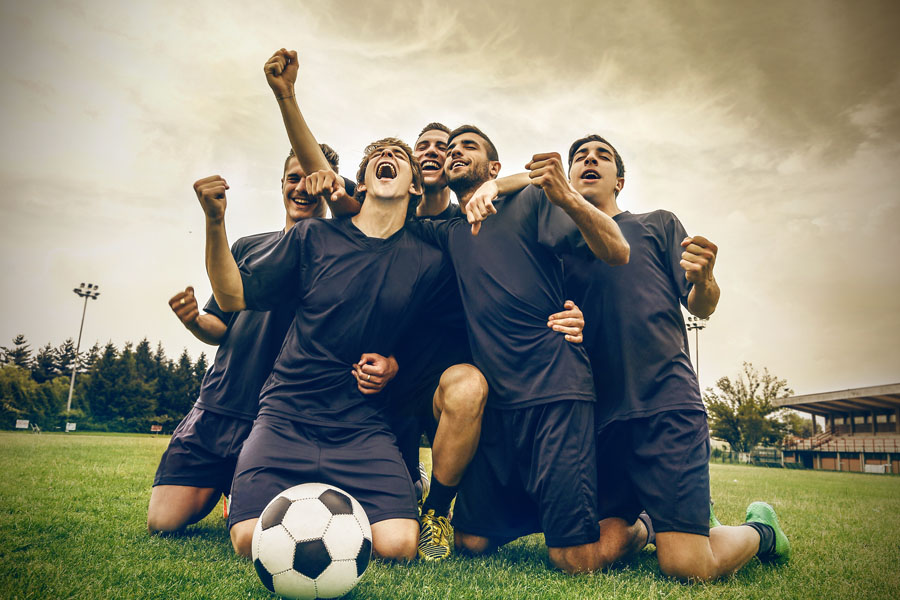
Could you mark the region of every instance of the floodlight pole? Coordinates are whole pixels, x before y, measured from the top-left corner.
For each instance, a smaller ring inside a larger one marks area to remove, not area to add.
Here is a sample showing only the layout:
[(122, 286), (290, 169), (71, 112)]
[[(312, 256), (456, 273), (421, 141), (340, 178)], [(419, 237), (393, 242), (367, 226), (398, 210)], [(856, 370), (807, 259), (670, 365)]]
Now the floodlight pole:
[(72, 370), (66, 410), (67, 414), (71, 411), (71, 405), (75, 379), (78, 363), (80, 345), (83, 329), (84, 320), (86, 312), (86, 307), (88, 299), (95, 299), (100, 295), (99, 286), (91, 283), (81, 283), (79, 287), (73, 289), (73, 292), (80, 297), (84, 297), (84, 304), (82, 317), (76, 347), (76, 353)]
[(695, 370), (699, 385), (699, 331), (705, 328), (709, 318), (701, 318), (694, 316), (688, 316), (686, 327), (688, 331), (695, 331)]

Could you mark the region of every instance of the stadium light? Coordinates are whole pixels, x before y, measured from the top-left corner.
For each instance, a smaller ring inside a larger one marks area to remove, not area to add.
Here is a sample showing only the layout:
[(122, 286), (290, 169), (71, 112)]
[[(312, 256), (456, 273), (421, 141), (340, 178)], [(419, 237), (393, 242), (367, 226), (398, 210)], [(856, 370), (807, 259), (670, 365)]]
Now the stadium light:
[(688, 316), (686, 327), (688, 331), (695, 331), (695, 353), (696, 357), (695, 362), (695, 369), (699, 386), (699, 331), (705, 328), (709, 318), (701, 318), (694, 316)]
[(87, 303), (88, 299), (97, 299), (100, 293), (99, 286), (91, 283), (81, 283), (79, 287), (73, 289), (73, 292), (80, 297), (84, 297), (84, 306), (83, 311), (76, 348), (76, 353), (71, 375), (67, 406), (67, 415), (71, 410), (71, 404), (74, 386), (76, 372), (78, 367), (78, 362), (80, 346)]

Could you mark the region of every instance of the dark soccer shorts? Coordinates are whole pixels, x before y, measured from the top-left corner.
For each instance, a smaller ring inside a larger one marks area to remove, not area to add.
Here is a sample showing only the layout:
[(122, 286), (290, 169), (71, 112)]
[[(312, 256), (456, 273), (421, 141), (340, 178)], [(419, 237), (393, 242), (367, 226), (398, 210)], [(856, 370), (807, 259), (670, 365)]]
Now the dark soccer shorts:
[(419, 459), (419, 447), (422, 434), (426, 434), (429, 441), (433, 442), (437, 427), (433, 414), (433, 400), (439, 384), (441, 374), (439, 373), (423, 380), (423, 383), (416, 388), (394, 405), (390, 419), (391, 429), (395, 436), (403, 458), (414, 482), (420, 479), (418, 467)]
[(511, 410), (485, 409), (479, 446), (461, 482), (454, 511), (453, 526), (458, 531), (491, 539), (494, 543), (504, 543), (525, 535), (543, 531), (547, 547), (567, 547), (591, 543), (599, 540), (594, 423), (594, 403), (585, 401), (558, 401), (547, 404)]
[(598, 432), (597, 451), (600, 517), (605, 518), (618, 517), (630, 524), (634, 522), (642, 509), (650, 515), (656, 532), (679, 532), (709, 536), (709, 472), (710, 444), (706, 413), (699, 410), (671, 410), (648, 417), (611, 422)]
[(242, 445), (250, 432), (253, 421), (223, 415), (199, 408), (193, 407), (178, 426), (172, 436), (169, 444), (161, 459), (152, 485), (176, 485), (216, 489), (227, 494), (230, 489), (235, 467)]
[(240, 455), (232, 487), (228, 526), (249, 519), (258, 518), (270, 500), (283, 490), (302, 483), (316, 482), (333, 485), (345, 491), (358, 500), (371, 523), (393, 518), (418, 518), (416, 492), (393, 436), (389, 431), (316, 426), (271, 415), (259, 415)]

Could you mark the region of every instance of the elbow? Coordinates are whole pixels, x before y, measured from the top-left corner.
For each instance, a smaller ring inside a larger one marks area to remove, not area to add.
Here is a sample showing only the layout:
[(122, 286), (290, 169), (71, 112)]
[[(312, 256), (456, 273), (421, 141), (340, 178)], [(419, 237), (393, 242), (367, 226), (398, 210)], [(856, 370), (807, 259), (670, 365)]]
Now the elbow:
[(238, 312), (246, 308), (246, 304), (242, 296), (233, 296), (214, 292), (215, 299), (221, 309), (227, 312)]
[(611, 266), (619, 266), (627, 264), (630, 259), (630, 246), (623, 240), (622, 244), (617, 245), (611, 249), (604, 261)]

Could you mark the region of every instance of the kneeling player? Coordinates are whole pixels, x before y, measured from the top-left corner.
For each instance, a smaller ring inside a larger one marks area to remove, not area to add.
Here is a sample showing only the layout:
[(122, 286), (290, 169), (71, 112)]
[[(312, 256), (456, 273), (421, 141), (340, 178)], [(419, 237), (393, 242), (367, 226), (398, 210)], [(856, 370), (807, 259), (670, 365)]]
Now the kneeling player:
[(271, 251), (248, 258), (239, 268), (228, 251), (224, 225), (224, 186), (209, 190), (200, 197), (207, 220), (207, 268), (217, 301), (226, 309), (265, 309), (285, 303), (295, 307), (295, 317), (272, 373), (261, 394), (259, 415), (241, 452), (232, 489), (231, 536), (237, 553), (248, 556), (255, 521), (269, 500), (281, 490), (301, 482), (318, 481), (336, 485), (354, 496), (364, 507), (372, 525), (374, 551), (383, 558), (414, 559), (418, 537), (417, 509), (414, 487), (387, 424), (381, 396), (361, 394), (352, 367), (364, 350), (390, 355), (398, 337), (450, 283), (441, 253), (407, 233), (402, 227), (421, 192), (421, 172), (408, 147), (398, 140), (384, 139), (368, 147), (358, 174), (358, 197), (366, 199), (359, 214), (351, 218), (307, 221), (296, 226)]
[(791, 550), (771, 507), (760, 502), (749, 505), (745, 527), (710, 527), (709, 472), (710, 443), (706, 415), (687, 349), (687, 336), (680, 305), (699, 317), (708, 317), (715, 309), (721, 293), (712, 272), (718, 247), (701, 236), (689, 237), (675, 215), (662, 209), (645, 215), (621, 211), (616, 199), (624, 184), (624, 163), (614, 147), (597, 134), (574, 141), (569, 152), (569, 176), (574, 190), (615, 220), (631, 247), (629, 264), (614, 269), (601, 262), (565, 256), (566, 285), (584, 311), (586, 324), (584, 341), (590, 357), (597, 395), (597, 453), (603, 563), (608, 565), (642, 547), (649, 538), (646, 526), (635, 518), (644, 509), (652, 519), (660, 568), (665, 573), (682, 579), (704, 581), (735, 572), (756, 554), (763, 560), (787, 561)]
[[(213, 509), (220, 495), (230, 490), (236, 460), (257, 413), (259, 392), (271, 370), (293, 316), (292, 307), (276, 307), (270, 311), (245, 311), (230, 313), (222, 311), (212, 297), (201, 315), (191, 287), (171, 298), (169, 302), (172, 309), (188, 330), (204, 343), (219, 345), (213, 364), (204, 377), (198, 399), (192, 409), (176, 429), (160, 462), (154, 481), (148, 511), (148, 528), (151, 533), (171, 533), (202, 519)], [(306, 193), (306, 175), (292, 151), (285, 161), (282, 181), (282, 197), (285, 209), (285, 223), (282, 230), (240, 238), (231, 250), (238, 263), (252, 252), (264, 252), (276, 244), (296, 223), (308, 218), (325, 216), (325, 202)], [(336, 171), (338, 167), (338, 156), (329, 146), (323, 145), (317, 151), (316, 160)], [(366, 384), (381, 387), (386, 383), (383, 373), (376, 373), (375, 382)], [(351, 195), (355, 185), (347, 179), (348, 190)], [(334, 206), (333, 211), (338, 212), (342, 207)]]

